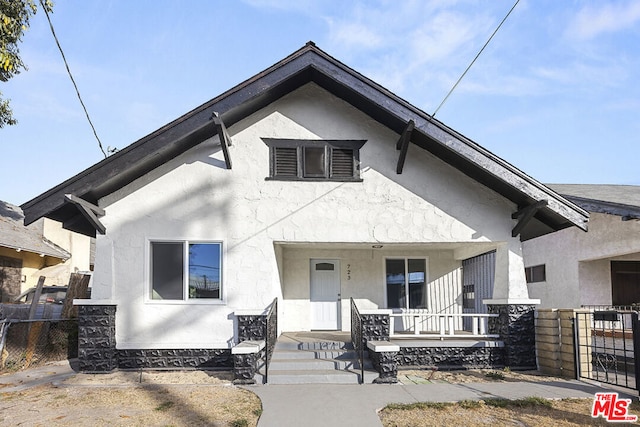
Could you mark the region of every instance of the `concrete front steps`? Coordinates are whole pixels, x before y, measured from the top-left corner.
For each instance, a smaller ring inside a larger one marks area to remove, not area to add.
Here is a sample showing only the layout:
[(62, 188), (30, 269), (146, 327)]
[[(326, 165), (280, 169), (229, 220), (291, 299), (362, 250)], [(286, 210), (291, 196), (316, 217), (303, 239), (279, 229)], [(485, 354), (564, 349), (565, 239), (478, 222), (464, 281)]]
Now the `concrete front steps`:
[[(357, 355), (350, 342), (333, 341), (297, 342), (290, 341), (283, 337), (276, 344), (269, 368), (268, 379), (268, 384), (358, 384), (361, 374), (360, 364)], [(365, 356), (364, 364), (365, 370), (364, 375), (365, 383), (371, 383), (379, 374), (372, 369), (371, 361)], [(264, 373), (264, 367), (259, 372), (261, 380)]]

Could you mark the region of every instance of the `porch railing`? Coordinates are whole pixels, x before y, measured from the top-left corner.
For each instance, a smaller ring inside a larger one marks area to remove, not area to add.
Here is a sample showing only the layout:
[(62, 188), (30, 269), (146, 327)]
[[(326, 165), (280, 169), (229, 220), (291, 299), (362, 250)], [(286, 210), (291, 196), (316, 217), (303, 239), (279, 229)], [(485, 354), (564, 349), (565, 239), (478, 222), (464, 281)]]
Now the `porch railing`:
[(589, 309), (597, 311), (611, 310), (622, 311), (640, 311), (640, 305), (612, 305), (600, 304), (598, 305), (582, 305), (581, 307), (585, 309)]
[(353, 298), (350, 298), (351, 308), (351, 339), (354, 349), (358, 355), (361, 372), (359, 383), (364, 384), (364, 346), (363, 329), (362, 318)]
[(266, 315), (265, 347), (265, 383), (268, 383), (268, 371), (269, 365), (277, 339), (278, 334), (277, 331), (277, 298), (275, 298), (272, 303)]
[[(442, 339), (455, 337), (462, 338), (498, 338), (499, 334), (488, 334), (488, 319), (492, 317), (498, 317), (498, 314), (467, 313), (432, 313), (422, 310), (410, 310), (400, 313), (394, 313), (390, 315), (390, 337), (394, 338), (417, 336), (437, 337)], [(462, 330), (463, 319), (470, 319), (470, 330)], [(398, 320), (402, 321), (402, 325), (397, 324)], [(397, 329), (405, 329), (400, 331)]]

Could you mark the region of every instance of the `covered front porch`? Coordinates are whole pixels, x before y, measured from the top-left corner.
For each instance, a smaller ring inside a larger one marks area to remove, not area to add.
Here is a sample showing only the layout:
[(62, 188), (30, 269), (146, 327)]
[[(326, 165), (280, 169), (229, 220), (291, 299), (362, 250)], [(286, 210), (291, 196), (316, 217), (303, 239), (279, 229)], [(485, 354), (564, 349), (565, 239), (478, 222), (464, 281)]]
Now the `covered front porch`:
[(316, 331), (322, 330), (350, 331), (351, 308), (349, 302), (353, 298), (362, 312), (382, 310), (390, 317), (390, 335), (400, 338), (407, 334), (424, 338), (448, 338), (457, 336), (490, 338), (487, 331), (489, 315), (485, 301), (503, 300), (506, 304), (516, 294), (520, 300), (528, 300), (521, 257), (506, 242), (344, 243), (329, 243), (275, 242), (274, 246), (281, 290), (279, 331), (285, 332)]
[(330, 382), (396, 383), (398, 369), (436, 369), (443, 370), (489, 368), (535, 369), (535, 337), (533, 331), (533, 307), (490, 307), (495, 312), (485, 316), (488, 320), (488, 333), (483, 337), (468, 331), (461, 331), (457, 334), (442, 336), (428, 333), (414, 334), (390, 333), (391, 318), (388, 310), (372, 310), (362, 314), (351, 298), (351, 331), (309, 331), (277, 333), (278, 315), (278, 300), (274, 301), (264, 315), (243, 316), (239, 318), (241, 344), (232, 350), (234, 357), (234, 372), (239, 383), (253, 383), (257, 382), (278, 384)]
[[(288, 351), (294, 350), (290, 341), (300, 339), (300, 351), (327, 347), (327, 337), (337, 338), (329, 345), (342, 350), (349, 348), (356, 352), (360, 360), (352, 366), (367, 366), (368, 357), (379, 376), (378, 382), (394, 382), (398, 368), (458, 369), (510, 367), (516, 369), (535, 369), (535, 343), (533, 317), (534, 301), (527, 298), (522, 264), (519, 254), (503, 242), (429, 243), (416, 244), (354, 243), (303, 243), (279, 242), (274, 244), (282, 294), (268, 312), (277, 317), (277, 333), (270, 338), (273, 347), (265, 346), (265, 361), (270, 359), (276, 345), (286, 338)], [(237, 323), (246, 331), (252, 330), (251, 319)], [(242, 330), (238, 332), (239, 342), (245, 339)], [(292, 365), (288, 360), (274, 366)], [(359, 378), (367, 378), (364, 371)]]

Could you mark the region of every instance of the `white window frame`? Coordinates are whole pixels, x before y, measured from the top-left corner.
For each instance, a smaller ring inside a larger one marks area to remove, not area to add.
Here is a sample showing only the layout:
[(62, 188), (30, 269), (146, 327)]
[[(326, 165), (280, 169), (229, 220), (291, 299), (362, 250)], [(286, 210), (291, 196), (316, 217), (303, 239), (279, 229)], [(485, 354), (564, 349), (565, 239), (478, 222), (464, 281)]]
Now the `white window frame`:
[[(431, 306), (431, 301), (429, 297), (429, 257), (425, 256), (407, 255), (394, 255), (392, 256), (384, 256), (383, 259), (384, 264), (383, 267), (383, 291), (385, 307), (386, 308), (394, 310), (415, 310), (410, 308), (409, 307), (409, 294), (408, 273), (408, 259), (421, 260), (425, 260), (425, 295), (427, 308)], [(387, 289), (387, 260), (404, 260), (405, 264), (405, 306), (400, 308), (389, 308)]]
[[(186, 304), (193, 305), (226, 305), (226, 287), (224, 283), (225, 269), (226, 248), (222, 240), (202, 239), (175, 239), (153, 238), (147, 240), (145, 254), (145, 270), (146, 276), (144, 282), (144, 302), (149, 304), (170, 305), (182, 305)], [(181, 243), (183, 246), (183, 299), (152, 299), (153, 285), (152, 280), (153, 276), (152, 271), (152, 243)], [(220, 244), (220, 298), (189, 298), (189, 258), (188, 253), (190, 244)]]

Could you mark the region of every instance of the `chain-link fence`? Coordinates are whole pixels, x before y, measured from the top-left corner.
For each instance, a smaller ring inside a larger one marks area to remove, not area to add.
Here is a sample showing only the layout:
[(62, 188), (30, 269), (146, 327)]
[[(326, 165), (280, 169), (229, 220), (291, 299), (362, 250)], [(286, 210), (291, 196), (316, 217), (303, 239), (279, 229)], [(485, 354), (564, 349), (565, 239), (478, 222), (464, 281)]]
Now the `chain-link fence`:
[(64, 360), (77, 357), (78, 325), (77, 319), (50, 320), (11, 320), (5, 319), (0, 321), (0, 373), (15, 371), (41, 365), (50, 362)]

